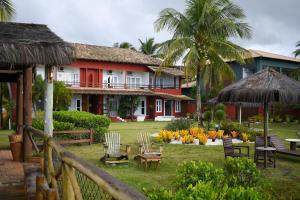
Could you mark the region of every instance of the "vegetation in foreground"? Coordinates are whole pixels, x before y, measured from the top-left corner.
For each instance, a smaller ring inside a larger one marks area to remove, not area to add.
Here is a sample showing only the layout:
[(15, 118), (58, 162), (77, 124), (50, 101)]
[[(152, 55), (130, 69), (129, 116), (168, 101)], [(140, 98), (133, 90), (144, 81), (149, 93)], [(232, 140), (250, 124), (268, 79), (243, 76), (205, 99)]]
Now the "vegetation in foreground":
[[(99, 162), (99, 158), (104, 155), (103, 146), (99, 144), (80, 146), (72, 146), (66, 147), (71, 151), (101, 168), (120, 180), (130, 185), (140, 191), (148, 190), (152, 190), (154, 186), (160, 188), (164, 188), (172, 191), (176, 191), (176, 172), (178, 165), (186, 161), (204, 161), (211, 162), (217, 168), (223, 168), (225, 162), (223, 150), (223, 146), (182, 145), (164, 144), (163, 159), (161, 164), (157, 170), (151, 168), (145, 171), (132, 158), (138, 153), (137, 134), (141, 131), (146, 131), (152, 133), (157, 133), (166, 126), (167, 122), (129, 122), (127, 123), (111, 123), (109, 131), (118, 131), (121, 135), (121, 140), (122, 144), (127, 144), (131, 145), (132, 149), (130, 156), (130, 165), (106, 166)], [(298, 196), (300, 189), (299, 181), (300, 179), (300, 159), (287, 156), (277, 155), (277, 168), (268, 168), (265, 170), (260, 170), (262, 178), (258, 190), (264, 195), (269, 195), (275, 199), (294, 199)], [(273, 123), (269, 126), (272, 130), (271, 133), (276, 133), (281, 139), (297, 137), (295, 133), (300, 130), (300, 125), (295, 123)], [(252, 158), (254, 153), (253, 144), (249, 144)]]

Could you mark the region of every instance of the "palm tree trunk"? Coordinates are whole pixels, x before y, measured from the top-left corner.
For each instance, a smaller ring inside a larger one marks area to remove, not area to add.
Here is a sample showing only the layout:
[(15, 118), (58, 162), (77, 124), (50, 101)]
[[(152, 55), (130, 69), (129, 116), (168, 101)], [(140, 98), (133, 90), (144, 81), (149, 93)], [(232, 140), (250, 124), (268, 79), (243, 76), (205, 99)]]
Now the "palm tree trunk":
[(202, 115), (202, 111), (201, 106), (202, 108), (201, 95), (201, 73), (200, 66), (197, 67), (196, 84), (196, 97), (197, 111), (198, 127), (203, 127)]
[(3, 100), (2, 95), (2, 83), (0, 83), (0, 128), (4, 127), (3, 126), (3, 119), (2, 115), (3, 117), (2, 109), (3, 105), (2, 104), (2, 98)]

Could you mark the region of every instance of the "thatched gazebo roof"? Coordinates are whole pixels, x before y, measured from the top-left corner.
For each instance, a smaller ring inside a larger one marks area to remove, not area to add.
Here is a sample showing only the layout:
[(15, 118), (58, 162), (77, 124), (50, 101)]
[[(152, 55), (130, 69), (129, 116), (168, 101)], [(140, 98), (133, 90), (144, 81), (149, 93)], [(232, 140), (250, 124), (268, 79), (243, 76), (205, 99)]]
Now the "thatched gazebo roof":
[(16, 23), (6, 22), (0, 22), (0, 60), (1, 66), (22, 65), (42, 64), (49, 65), (59, 65), (68, 64), (72, 61), (74, 52), (73, 48), (54, 33), (45, 25), (35, 24)]
[(262, 103), (267, 102), (296, 103), (300, 103), (300, 82), (290, 78), (285, 75), (278, 72), (273, 69), (267, 68), (252, 75), (244, 79), (242, 79), (226, 87), (219, 93), (218, 98), (218, 102), (239, 102)]
[[(227, 104), (232, 104), (238, 106), (253, 108), (261, 106), (261, 104), (260, 103), (256, 103), (240, 102), (224, 102)], [(224, 103), (222, 102), (218, 102), (218, 97), (214, 97), (214, 98), (208, 100), (207, 103), (210, 105), (215, 105), (219, 103)]]

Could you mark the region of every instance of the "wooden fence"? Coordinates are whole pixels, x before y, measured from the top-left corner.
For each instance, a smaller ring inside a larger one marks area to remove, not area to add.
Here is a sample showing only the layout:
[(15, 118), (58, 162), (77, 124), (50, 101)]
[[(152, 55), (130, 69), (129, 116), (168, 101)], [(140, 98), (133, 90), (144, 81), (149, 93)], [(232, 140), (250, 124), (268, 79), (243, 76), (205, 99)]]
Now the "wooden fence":
[[(44, 138), (44, 144), (43, 148), (45, 161), (45, 171), (47, 182), (55, 192), (55, 199), (81, 200), (86, 199), (105, 199), (128, 200), (142, 200), (147, 199), (143, 194), (136, 191), (126, 185), (99, 168), (85, 161), (73, 154), (67, 151), (53, 140), (53, 138), (49, 137), (41, 131), (35, 129), (31, 127), (25, 127), (26, 131), (30, 134)], [(31, 141), (35, 147), (35, 142), (32, 138)]]

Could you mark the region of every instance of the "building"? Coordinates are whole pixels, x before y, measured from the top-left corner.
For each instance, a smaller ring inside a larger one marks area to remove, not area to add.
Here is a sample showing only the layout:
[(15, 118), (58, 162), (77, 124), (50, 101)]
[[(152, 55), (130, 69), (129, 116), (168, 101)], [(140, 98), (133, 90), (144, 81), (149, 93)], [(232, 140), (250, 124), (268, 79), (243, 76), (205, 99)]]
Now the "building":
[[(118, 115), (118, 110), (121, 96), (126, 95), (133, 95), (138, 96), (138, 106), (134, 114), (137, 119), (142, 121), (146, 119), (165, 120), (169, 120), (175, 117), (185, 116), (183, 105), (192, 98), (182, 95), (181, 88), (181, 84), (184, 73), (175, 67), (159, 69), (160, 60), (129, 49), (125, 49), (109, 47), (81, 44), (74, 44), (76, 55), (76, 60), (70, 65), (62, 66), (58, 68), (54, 75), (56, 80), (63, 81), (71, 90), (73, 95), (71, 104), (69, 108), (71, 110), (87, 111), (97, 114), (102, 114), (110, 116), (115, 121), (124, 121)], [(43, 68), (37, 68), (37, 74), (44, 75)]]
[[(249, 50), (251, 56), (251, 60), (245, 64), (240, 64), (234, 61), (229, 61), (228, 63), (234, 71), (236, 76), (236, 80), (239, 80), (257, 72), (261, 70), (269, 67), (274, 69), (291, 77), (293, 71), (300, 69), (300, 59), (295, 58), (281, 55), (263, 51), (257, 50)], [(243, 107), (242, 118), (243, 120), (247, 120), (251, 116), (263, 113), (262, 107), (257, 107), (255, 108), (251, 107)], [(227, 116), (231, 119), (238, 119), (238, 110), (237, 106), (233, 105), (227, 105), (226, 110)], [(194, 81), (188, 83), (182, 84), (182, 90), (183, 94), (189, 96), (191, 93), (191, 88), (196, 87), (196, 82)], [(193, 108), (195, 112), (196, 109), (195, 102)], [(192, 106), (190, 106), (190, 112), (194, 112), (191, 110)], [(300, 81), (300, 77), (299, 78)]]

